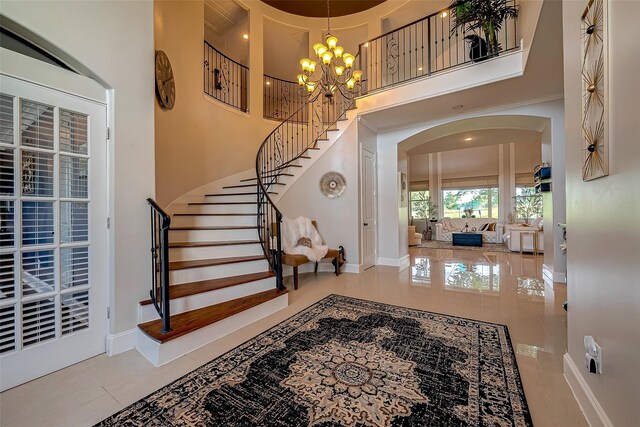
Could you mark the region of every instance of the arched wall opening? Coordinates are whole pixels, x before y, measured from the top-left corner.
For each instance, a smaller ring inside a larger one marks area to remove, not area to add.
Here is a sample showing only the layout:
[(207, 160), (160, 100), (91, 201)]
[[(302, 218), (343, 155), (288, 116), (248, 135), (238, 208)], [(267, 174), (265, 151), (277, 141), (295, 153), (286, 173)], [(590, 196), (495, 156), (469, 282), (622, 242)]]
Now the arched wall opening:
[[(436, 195), (438, 205), (442, 207), (442, 175), (438, 176), (437, 162), (442, 162), (443, 154), (468, 149), (475, 141), (477, 150), (493, 146), (498, 159), (493, 159), (501, 171), (496, 178), (502, 200), (511, 202), (518, 184), (515, 161), (518, 144), (513, 138), (519, 134), (523, 141), (539, 141), (540, 160), (552, 166), (553, 191), (544, 195), (544, 236), (545, 244), (544, 267), (547, 275), (554, 281), (565, 281), (566, 261), (564, 253), (557, 248), (563, 241), (562, 230), (556, 225), (565, 221), (564, 159), (564, 114), (561, 100), (473, 113), (420, 124), (409, 128), (378, 134), (378, 155), (379, 161), (378, 178), (380, 199), (378, 205), (379, 215), (380, 257), (397, 260), (397, 266), (408, 266), (407, 226), (410, 220), (409, 208), (401, 206), (398, 185), (398, 177), (401, 172), (411, 176), (411, 157), (426, 156), (429, 160), (427, 181), (430, 193)], [(497, 221), (506, 221), (508, 213), (513, 209), (511, 203), (502, 203)], [(439, 218), (444, 213), (440, 207)], [(471, 136), (471, 141), (464, 141)]]

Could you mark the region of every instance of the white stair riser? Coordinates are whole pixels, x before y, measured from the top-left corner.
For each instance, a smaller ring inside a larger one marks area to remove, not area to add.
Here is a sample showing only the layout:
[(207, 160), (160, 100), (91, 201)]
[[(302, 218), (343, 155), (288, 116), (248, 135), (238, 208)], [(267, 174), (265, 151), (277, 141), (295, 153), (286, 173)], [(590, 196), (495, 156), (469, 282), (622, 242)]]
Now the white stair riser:
[(193, 216), (183, 216), (177, 215), (172, 218), (171, 225), (175, 227), (204, 226), (255, 226), (257, 221), (255, 215), (251, 216)]
[(266, 260), (251, 261), (227, 264), (203, 267), (177, 270), (170, 271), (169, 278), (170, 284), (180, 284), (220, 278), (268, 271), (269, 266)]
[[(170, 311), (171, 315), (177, 314), (205, 307), (227, 301), (251, 295), (272, 289), (275, 289), (276, 285), (275, 277), (272, 277), (260, 280), (220, 289), (176, 299), (171, 300)], [(139, 306), (139, 323), (151, 321), (160, 317), (152, 304)]]
[(169, 237), (171, 242), (195, 242), (218, 241), (258, 240), (258, 234), (256, 229), (231, 229), (227, 230), (179, 230), (171, 231)]
[[(210, 205), (189, 205), (188, 209), (188, 213), (250, 213), (257, 214), (257, 204), (252, 203), (250, 204), (238, 204)], [(255, 203), (255, 200), (251, 201)]]
[(170, 248), (169, 259), (172, 261), (183, 261), (203, 259), (209, 259), (240, 256), (262, 255), (264, 252), (260, 244), (244, 244), (242, 245), (234, 245), (214, 246), (200, 247), (178, 248)]
[(257, 194), (247, 194), (245, 195), (237, 195), (223, 196), (219, 195), (213, 196), (205, 196), (203, 201), (206, 202), (224, 203), (229, 202), (257, 202)]
[(156, 366), (161, 366), (179, 357), (218, 339), (226, 335), (272, 314), (287, 307), (288, 303), (288, 293), (257, 306), (178, 338), (168, 341), (161, 345), (139, 330), (137, 334), (137, 344), (135, 348)]

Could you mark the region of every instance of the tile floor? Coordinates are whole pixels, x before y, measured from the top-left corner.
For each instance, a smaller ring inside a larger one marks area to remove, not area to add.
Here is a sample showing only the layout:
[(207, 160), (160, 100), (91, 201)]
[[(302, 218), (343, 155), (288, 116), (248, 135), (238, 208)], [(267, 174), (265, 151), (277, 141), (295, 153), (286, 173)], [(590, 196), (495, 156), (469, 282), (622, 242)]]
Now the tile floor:
[(541, 279), (542, 257), (509, 253), (494, 254), (457, 250), (410, 249), (412, 267), (401, 272), (391, 267), (374, 267), (361, 274), (344, 274), (338, 277), (328, 273), (300, 275), (300, 290), (291, 292), (288, 308), (182, 357), (160, 368), (155, 368), (134, 350), (110, 358), (103, 354), (0, 394), (0, 423), (1, 427), (62, 426), (68, 427), (91, 425), (256, 335), (329, 294), (333, 293), (508, 325), (535, 426), (588, 426), (563, 376), (562, 357), (566, 350), (566, 315), (561, 306), (566, 297), (566, 286), (562, 284), (545, 285)]

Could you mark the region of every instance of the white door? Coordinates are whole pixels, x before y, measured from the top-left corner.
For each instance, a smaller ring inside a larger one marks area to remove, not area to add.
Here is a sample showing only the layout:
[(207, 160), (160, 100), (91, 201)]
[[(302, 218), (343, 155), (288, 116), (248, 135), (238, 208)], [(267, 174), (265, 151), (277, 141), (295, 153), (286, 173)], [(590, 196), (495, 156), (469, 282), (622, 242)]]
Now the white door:
[(362, 222), (361, 226), (363, 262), (363, 268), (366, 269), (375, 266), (376, 254), (376, 175), (375, 154), (370, 152), (363, 148), (361, 151), (361, 180), (362, 186), (361, 190), (362, 208)]
[(0, 74), (0, 389), (4, 390), (96, 355), (105, 351), (107, 294), (106, 175), (106, 107), (102, 104)]

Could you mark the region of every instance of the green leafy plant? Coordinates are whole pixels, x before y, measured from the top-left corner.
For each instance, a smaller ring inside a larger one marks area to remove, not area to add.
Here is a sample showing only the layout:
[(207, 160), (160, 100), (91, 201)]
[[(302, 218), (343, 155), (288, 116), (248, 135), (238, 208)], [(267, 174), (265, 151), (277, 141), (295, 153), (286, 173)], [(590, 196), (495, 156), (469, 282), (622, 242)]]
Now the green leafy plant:
[(435, 219), (438, 213), (438, 205), (432, 202), (429, 197), (425, 197), (418, 200), (412, 200), (412, 210), (418, 214), (418, 217), (426, 219)]
[(518, 11), (513, 0), (468, 0), (463, 2), (455, 1), (451, 4), (454, 21), (452, 25), (451, 33), (454, 34), (460, 29), (471, 32), (477, 29), (481, 30), (484, 34), (488, 50), (487, 57), (497, 56), (499, 51), (499, 46), (497, 37), (497, 33), (501, 30), (502, 26), (507, 19), (515, 19), (518, 15)]
[(542, 216), (543, 201), (540, 193), (535, 193), (533, 189), (527, 189), (527, 191), (523, 191), (524, 194), (518, 196), (514, 196), (515, 206), (515, 212), (517, 217), (524, 220), (525, 224), (529, 224), (534, 217)]

